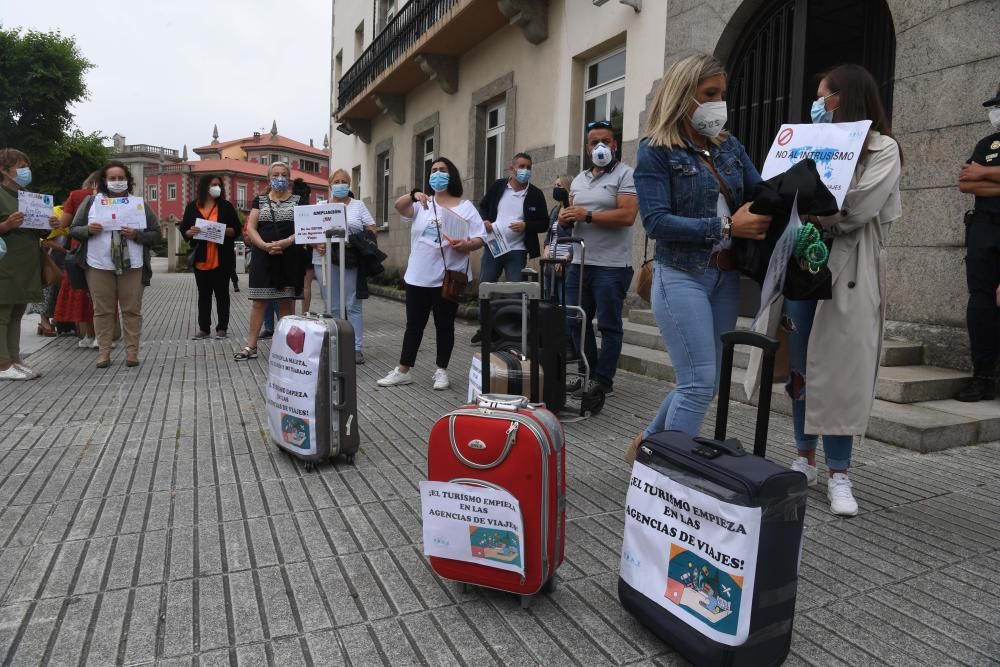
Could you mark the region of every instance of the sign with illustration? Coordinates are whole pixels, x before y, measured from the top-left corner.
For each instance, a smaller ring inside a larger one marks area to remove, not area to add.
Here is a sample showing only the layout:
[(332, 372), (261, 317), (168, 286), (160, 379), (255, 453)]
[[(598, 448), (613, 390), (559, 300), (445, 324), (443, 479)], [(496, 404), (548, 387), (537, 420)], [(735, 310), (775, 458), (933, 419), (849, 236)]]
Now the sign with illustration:
[(51, 230), (50, 219), (52, 217), (54, 204), (52, 195), (28, 192), (21, 190), (17, 192), (18, 200), (18, 210), (24, 214), (23, 229), (34, 229)]
[(424, 551), (425, 555), (469, 562), (524, 574), (523, 522), (518, 500), (505, 490), (454, 483), (426, 481), (420, 482)]
[(268, 358), (269, 371), (265, 395), (268, 426), (272, 439), (283, 448), (296, 451), (306, 455), (316, 453), (316, 397), (320, 359), (325, 333), (324, 323), (300, 319), (288, 320), (290, 325), (280, 326), (272, 340), (271, 352)]
[(668, 476), (637, 462), (634, 466), (626, 500), (625, 526), (620, 571), (621, 577), (631, 586), (706, 637), (729, 646), (742, 645), (748, 638), (762, 509), (733, 504), (680, 484)]
[(91, 221), (102, 225), (104, 231), (115, 231), (127, 227), (134, 229), (145, 229), (147, 225), (143, 198), (131, 195), (120, 197), (109, 197), (98, 194), (94, 197)]
[(336, 228), (343, 230), (347, 228), (346, 205), (335, 203), (324, 203), (315, 205), (299, 206), (294, 207), (295, 244), (317, 244), (326, 242), (325, 231)]
[(217, 244), (223, 244), (225, 241), (225, 234), (227, 228), (225, 224), (197, 218), (194, 226), (202, 231), (197, 235), (196, 239)]
[(845, 123), (787, 124), (781, 126), (767, 154), (761, 175), (764, 180), (784, 172), (802, 159), (810, 158), (815, 162), (821, 179), (836, 199), (838, 207), (842, 207), (871, 124), (870, 120)]

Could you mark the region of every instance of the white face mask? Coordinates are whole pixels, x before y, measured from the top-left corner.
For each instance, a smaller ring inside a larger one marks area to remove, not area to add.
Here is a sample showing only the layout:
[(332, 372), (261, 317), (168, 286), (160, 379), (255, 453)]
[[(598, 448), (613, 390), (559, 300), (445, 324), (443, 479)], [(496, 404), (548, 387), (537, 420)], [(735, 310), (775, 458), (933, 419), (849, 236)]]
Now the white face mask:
[(128, 191), (128, 184), (127, 180), (113, 180), (115, 181), (109, 180), (107, 182), (108, 190), (113, 193), (118, 194)]
[(599, 143), (593, 150), (591, 156), (593, 163), (597, 166), (602, 168), (608, 165), (611, 161), (613, 157), (613, 153), (610, 148), (610, 147), (603, 143)]
[(704, 136), (711, 138), (717, 137), (723, 129), (727, 121), (727, 107), (725, 101), (712, 101), (699, 105), (691, 116), (691, 121), (695, 131)]
[(989, 118), (990, 122), (994, 129), (1000, 130), (1000, 107), (995, 107), (989, 111)]
[(221, 195), (221, 186), (213, 185), (208, 189), (209, 195), (213, 198), (219, 198)]

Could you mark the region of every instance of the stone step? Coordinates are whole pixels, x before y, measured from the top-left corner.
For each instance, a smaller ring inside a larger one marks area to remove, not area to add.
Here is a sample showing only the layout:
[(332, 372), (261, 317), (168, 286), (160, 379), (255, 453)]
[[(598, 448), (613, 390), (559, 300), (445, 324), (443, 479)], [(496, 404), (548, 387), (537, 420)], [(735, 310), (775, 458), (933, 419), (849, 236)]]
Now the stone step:
[(883, 367), (880, 371), (876, 387), (876, 397), (890, 402), (907, 404), (911, 403), (949, 399), (963, 386), (969, 377), (967, 373), (955, 370), (923, 365)]
[(918, 366), (924, 363), (924, 349), (922, 344), (893, 339), (884, 339), (883, 344), (881, 363), (881, 367), (910, 366)]
[[(923, 453), (979, 443), (1000, 440), (1000, 400), (968, 404), (949, 399), (937, 400), (921, 400), (921, 396), (943, 393), (942, 387), (954, 381), (953, 376), (966, 377), (962, 373), (931, 367), (884, 367), (880, 373), (879, 390), (883, 395), (877, 394), (867, 432), (867, 437)], [(623, 347), (619, 368), (672, 383), (677, 380), (669, 355), (664, 352), (626, 343)], [(730, 392), (731, 400), (757, 405), (756, 397), (748, 397), (743, 386), (747, 370), (737, 366), (733, 371)], [(790, 415), (792, 403), (780, 382), (772, 386), (771, 410), (780, 414)], [(884, 400), (886, 395), (910, 398), (911, 402)]]

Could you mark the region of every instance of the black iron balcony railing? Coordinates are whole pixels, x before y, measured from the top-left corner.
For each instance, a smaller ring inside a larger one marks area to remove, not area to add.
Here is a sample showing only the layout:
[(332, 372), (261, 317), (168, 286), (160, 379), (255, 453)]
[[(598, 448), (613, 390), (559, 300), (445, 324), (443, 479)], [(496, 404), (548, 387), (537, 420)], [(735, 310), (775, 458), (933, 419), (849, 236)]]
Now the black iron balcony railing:
[(366, 89), (412, 47), (429, 28), (457, 4), (460, 0), (410, 0), (394, 17), (390, 23), (379, 33), (358, 59), (340, 79), (338, 91), (338, 109), (343, 109)]

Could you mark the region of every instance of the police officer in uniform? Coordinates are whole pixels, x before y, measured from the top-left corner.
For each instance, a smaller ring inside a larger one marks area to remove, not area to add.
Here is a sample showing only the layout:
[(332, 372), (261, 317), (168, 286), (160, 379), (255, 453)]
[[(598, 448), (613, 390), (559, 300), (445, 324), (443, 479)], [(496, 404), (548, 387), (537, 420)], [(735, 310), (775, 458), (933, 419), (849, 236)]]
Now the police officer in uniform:
[(989, 108), (989, 119), (995, 132), (978, 142), (970, 159), (962, 168), (959, 183), (960, 192), (975, 195), (974, 209), (966, 213), (966, 269), (969, 294), (967, 320), (974, 377), (955, 397), (958, 401), (969, 402), (994, 399), (997, 389), (997, 363), (1000, 356), (1000, 86), (996, 94), (982, 105)]

